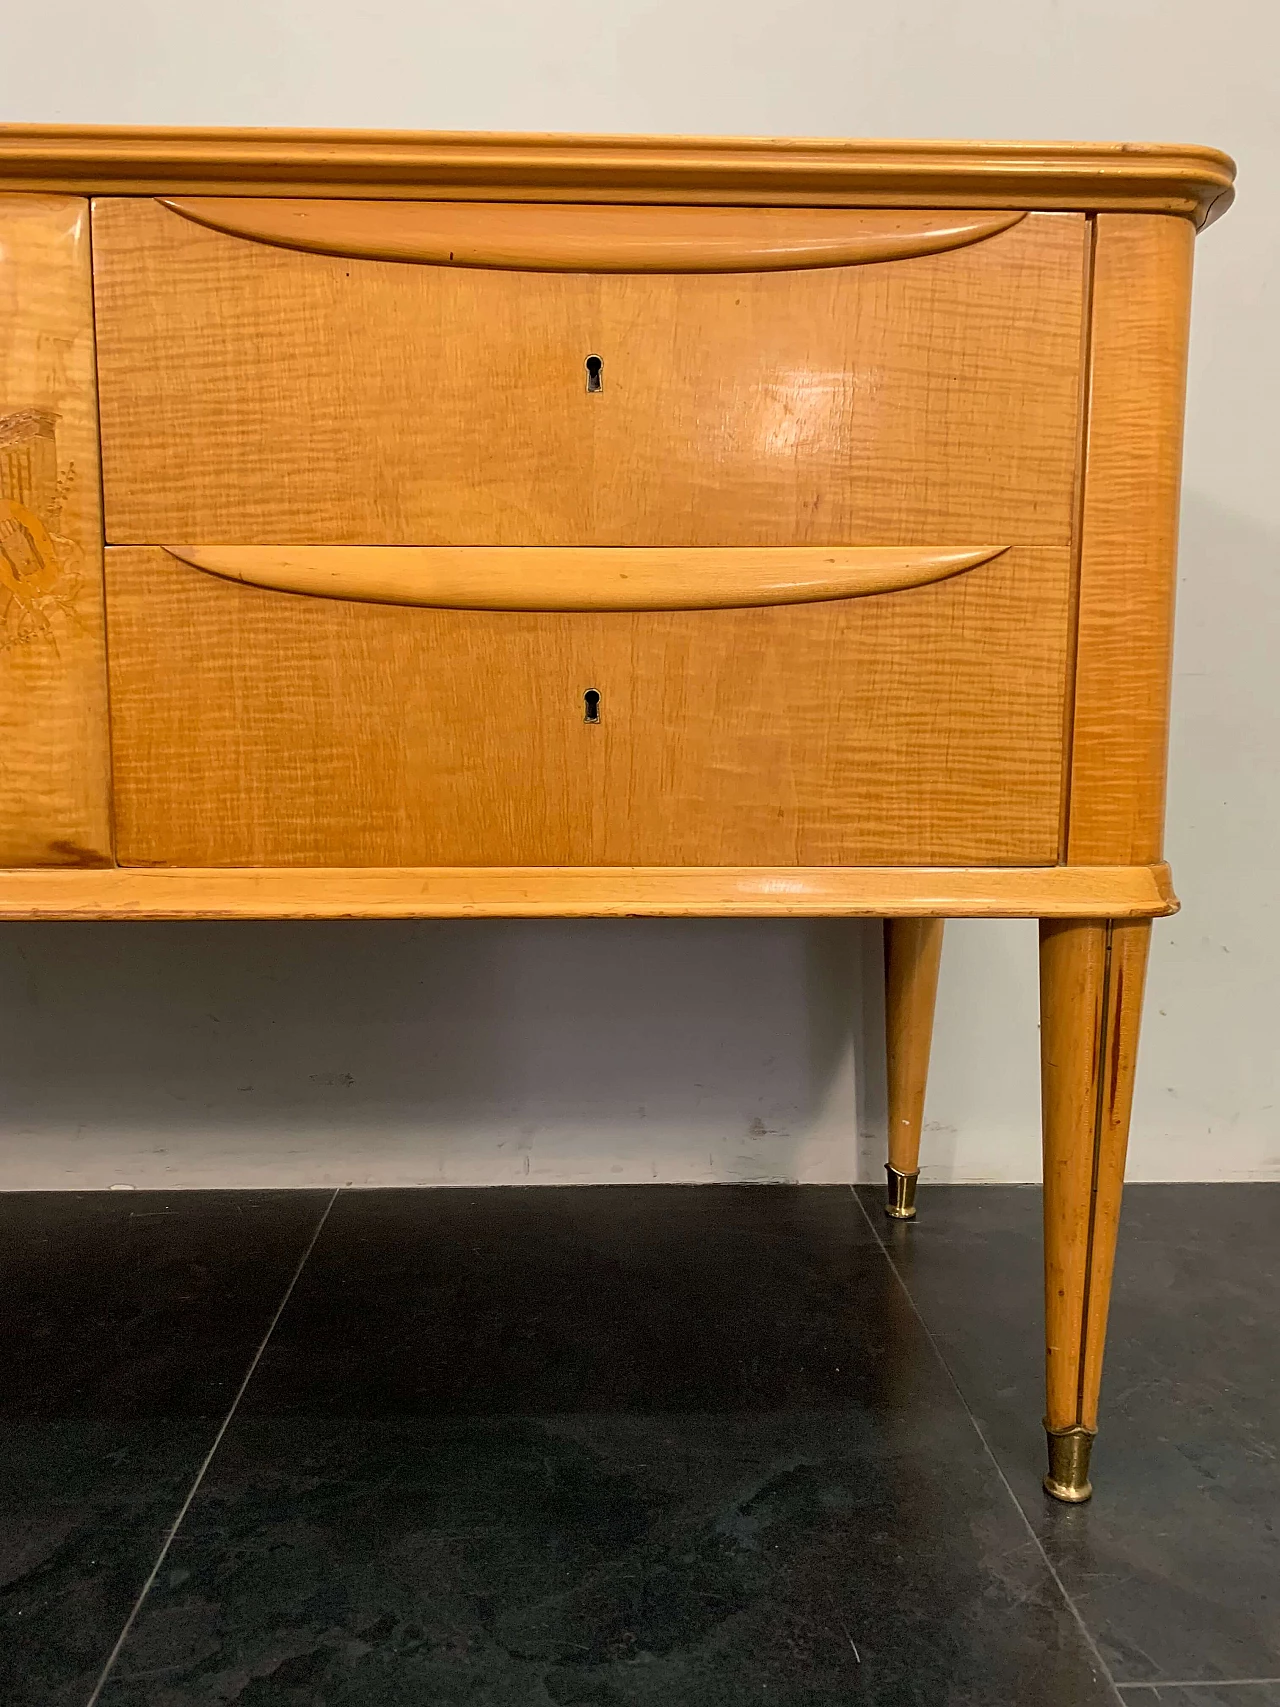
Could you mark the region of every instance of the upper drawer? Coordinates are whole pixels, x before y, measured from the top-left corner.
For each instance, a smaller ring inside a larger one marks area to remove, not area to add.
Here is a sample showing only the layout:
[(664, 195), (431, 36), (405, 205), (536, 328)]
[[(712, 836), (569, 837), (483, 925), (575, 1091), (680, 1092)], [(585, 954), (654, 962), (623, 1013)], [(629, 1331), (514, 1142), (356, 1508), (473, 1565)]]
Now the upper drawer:
[[(100, 200), (94, 207), (94, 261), (107, 535), (112, 542), (641, 545), (743, 545), (966, 541), (1061, 544), (1069, 540), (1078, 436), (1085, 241), (1084, 217), (791, 209), (505, 208), (501, 205), (191, 201), (182, 213), (154, 200)], [(587, 357), (599, 358), (599, 389), (589, 388)]]

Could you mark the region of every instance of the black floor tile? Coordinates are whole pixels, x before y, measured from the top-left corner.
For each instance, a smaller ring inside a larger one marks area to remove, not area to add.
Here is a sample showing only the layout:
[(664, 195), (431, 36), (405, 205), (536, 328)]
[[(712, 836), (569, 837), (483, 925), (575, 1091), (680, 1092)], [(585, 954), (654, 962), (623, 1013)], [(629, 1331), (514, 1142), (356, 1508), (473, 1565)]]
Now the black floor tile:
[(849, 1193), (841, 1188), (569, 1188), (367, 1193), (341, 1196), (104, 1692), (103, 1707), (313, 1707), (450, 1707), (451, 1703), (612, 1707), (741, 1707), (744, 1703), (1090, 1707), (1116, 1699)]
[(189, 1193), (0, 1194), (0, 1594), (0, 1700), (8, 1707), (83, 1707), (328, 1200), (328, 1193)]
[[(1280, 1185), (1135, 1185), (1126, 1192), (1093, 1478), (1096, 1497), (1087, 1507), (1058, 1507), (1039, 1490), (1044, 1440), (1037, 1425), (1043, 1384), (1040, 1202), (1037, 1188), (951, 1187), (922, 1190), (918, 1223), (896, 1228), (881, 1220), (876, 1193), (863, 1192), (915, 1300), (1118, 1682), (1280, 1677), (1280, 1399), (1280, 1314)], [(1247, 1693), (1231, 1689), (1225, 1699), (1252, 1707)], [(1125, 1698), (1140, 1707), (1152, 1692), (1137, 1689)]]

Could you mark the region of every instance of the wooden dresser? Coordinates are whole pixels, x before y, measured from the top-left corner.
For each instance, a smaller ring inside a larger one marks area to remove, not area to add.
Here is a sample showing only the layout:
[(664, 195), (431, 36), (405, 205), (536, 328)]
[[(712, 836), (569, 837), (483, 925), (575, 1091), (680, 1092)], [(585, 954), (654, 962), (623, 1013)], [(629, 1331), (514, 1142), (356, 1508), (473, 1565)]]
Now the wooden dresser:
[(942, 924), (947, 915), (1041, 919), (1049, 1492), (1086, 1499), (1150, 922), (1176, 907), (1161, 849), (1182, 408), (1193, 236), (1231, 201), (1232, 163), (1202, 148), (3, 128), (0, 145), (0, 917), (24, 919), (666, 915), (866, 915), (886, 918), (891, 1216), (911, 1218)]

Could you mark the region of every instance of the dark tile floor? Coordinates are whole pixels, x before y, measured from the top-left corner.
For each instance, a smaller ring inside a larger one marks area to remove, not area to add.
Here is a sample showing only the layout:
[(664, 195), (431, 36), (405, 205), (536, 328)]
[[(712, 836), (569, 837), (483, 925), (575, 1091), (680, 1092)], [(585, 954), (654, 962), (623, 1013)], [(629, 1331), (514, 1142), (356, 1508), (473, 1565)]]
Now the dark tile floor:
[(879, 1707), (1280, 1707), (1280, 1395), (1276, 1297), (1280, 1187), (1151, 1187), (1129, 1191), (1093, 1506), (1057, 1508), (1040, 1494), (1039, 1194), (1023, 1187), (926, 1190), (916, 1227), (886, 1225), (874, 1194), (838, 1188), (587, 1188), (417, 1192), (10, 1195), (0, 1201), (0, 1701), (7, 1707), (452, 1707), (696, 1707), (868, 1705)]

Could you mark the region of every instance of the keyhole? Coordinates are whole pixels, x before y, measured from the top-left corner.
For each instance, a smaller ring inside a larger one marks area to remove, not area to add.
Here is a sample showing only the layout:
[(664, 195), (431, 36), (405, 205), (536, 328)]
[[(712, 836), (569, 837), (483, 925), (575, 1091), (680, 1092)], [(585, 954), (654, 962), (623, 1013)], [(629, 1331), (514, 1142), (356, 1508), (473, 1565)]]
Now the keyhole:
[(586, 389), (588, 393), (597, 393), (602, 391), (602, 372), (603, 362), (599, 355), (589, 354), (584, 362), (587, 374)]
[(601, 696), (597, 690), (589, 689), (583, 694), (584, 708), (584, 722), (592, 724), (600, 723), (599, 705)]

